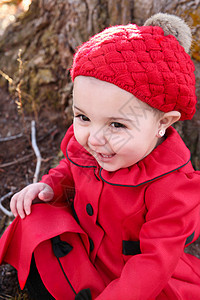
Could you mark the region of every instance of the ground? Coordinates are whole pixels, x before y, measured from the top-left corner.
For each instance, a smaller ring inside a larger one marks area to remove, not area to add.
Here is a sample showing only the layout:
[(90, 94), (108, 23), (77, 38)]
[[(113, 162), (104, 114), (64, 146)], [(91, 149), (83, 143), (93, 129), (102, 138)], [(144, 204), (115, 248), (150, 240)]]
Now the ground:
[[(14, 99), (4, 90), (0, 89), (0, 173), (0, 198), (12, 191), (16, 192), (28, 184), (32, 183), (36, 165), (36, 158), (31, 145), (31, 123), (32, 117), (25, 112), (25, 119), (26, 129), (23, 123), (22, 115), (17, 110), (17, 106)], [(36, 127), (37, 133), (37, 143), (43, 159), (40, 172), (40, 179), (42, 175), (48, 172), (49, 168), (56, 165), (61, 157), (59, 150), (59, 146), (67, 127), (67, 121), (56, 112), (47, 108), (40, 114)], [(18, 286), (16, 272), (10, 265), (0, 266), (0, 299), (30, 299), (26, 292), (20, 292)], [(13, 218), (6, 216), (0, 211), (0, 236)], [(200, 258), (200, 240), (199, 240), (188, 247), (187, 251)], [(3, 138), (12, 136), (22, 134), (22, 136), (12, 140), (6, 141), (2, 141)], [(3, 201), (3, 205), (9, 210), (10, 197)]]
[[(25, 112), (25, 126), (23, 122), (22, 114), (17, 110), (17, 106), (14, 99), (4, 90), (0, 89), (0, 198), (12, 191), (17, 192), (25, 186), (32, 183), (36, 165), (36, 157), (31, 145), (31, 120), (34, 118), (29, 114)], [(60, 143), (66, 131), (66, 121), (59, 113), (49, 109), (50, 108), (43, 109), (36, 124), (37, 144), (43, 158), (40, 171), (39, 180), (43, 174), (47, 173), (51, 166), (56, 165), (61, 157), (61, 154), (59, 150)], [(18, 293), (18, 287), (15, 270), (9, 265), (0, 266), (0, 299), (13, 299), (8, 296), (16, 296)], [(0, 236), (13, 218), (5, 216), (0, 209)], [(14, 136), (21, 134), (23, 135), (13, 140), (1, 141), (6, 137)], [(11, 196), (2, 202), (3, 206), (8, 209)], [(18, 299), (28, 299), (25, 294), (21, 294)]]

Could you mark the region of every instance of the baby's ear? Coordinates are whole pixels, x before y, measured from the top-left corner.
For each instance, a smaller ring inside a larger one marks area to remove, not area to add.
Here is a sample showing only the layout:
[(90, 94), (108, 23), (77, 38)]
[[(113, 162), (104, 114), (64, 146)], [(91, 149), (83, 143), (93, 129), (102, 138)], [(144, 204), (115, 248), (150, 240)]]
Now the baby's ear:
[(179, 120), (181, 116), (180, 112), (176, 111), (169, 111), (171, 112), (164, 113), (160, 119), (159, 124), (160, 122), (159, 126), (160, 124), (160, 129), (164, 129), (165, 130), (170, 126)]

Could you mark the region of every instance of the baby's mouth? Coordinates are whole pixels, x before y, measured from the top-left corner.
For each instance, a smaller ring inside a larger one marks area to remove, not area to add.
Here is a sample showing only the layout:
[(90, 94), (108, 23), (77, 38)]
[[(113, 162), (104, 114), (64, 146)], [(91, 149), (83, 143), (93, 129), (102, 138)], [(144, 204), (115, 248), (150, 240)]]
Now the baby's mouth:
[(109, 155), (101, 153), (96, 153), (99, 155), (103, 157), (104, 158), (110, 158), (114, 156), (116, 154), (111, 154)]
[(111, 154), (107, 154), (101, 153), (96, 152), (95, 158), (96, 156), (97, 161), (104, 163), (112, 162), (111, 161), (112, 159), (115, 155), (115, 153)]
[(116, 154), (116, 153), (107, 154), (107, 153), (98, 152), (94, 150), (89, 147), (88, 148), (90, 149), (88, 149), (91, 155), (92, 154), (97, 160), (104, 161), (108, 161), (113, 158)]

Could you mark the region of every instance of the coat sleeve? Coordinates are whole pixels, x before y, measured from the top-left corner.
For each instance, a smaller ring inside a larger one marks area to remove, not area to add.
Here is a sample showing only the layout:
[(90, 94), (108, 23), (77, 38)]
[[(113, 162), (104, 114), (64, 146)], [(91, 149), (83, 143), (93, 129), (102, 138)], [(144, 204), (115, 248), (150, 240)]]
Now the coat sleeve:
[(70, 162), (66, 159), (62, 159), (64, 160), (61, 160), (58, 166), (50, 170), (48, 174), (43, 176), (41, 182), (48, 184), (53, 190), (54, 192), (54, 196), (53, 201), (60, 202), (64, 201), (73, 197), (74, 186), (74, 182), (73, 177), (70, 166)]
[(48, 174), (43, 176), (41, 182), (48, 184), (53, 190), (54, 192), (54, 196), (53, 201), (56, 202), (60, 202), (64, 201), (73, 197), (75, 195), (72, 195), (74, 190), (74, 183), (73, 176), (71, 170), (71, 165), (70, 161), (66, 158), (66, 149), (70, 141), (74, 134), (73, 131), (73, 125), (71, 125), (69, 129), (67, 131), (61, 143), (61, 149), (65, 157), (65, 158), (60, 161), (59, 165), (54, 168), (50, 170)]
[(175, 270), (181, 255), (183, 253), (186, 240), (199, 226), (199, 210), (200, 198), (199, 194), (200, 174), (194, 172), (186, 175), (179, 170), (150, 184), (146, 191), (145, 200), (147, 209), (146, 220), (141, 229), (139, 238), (140, 242), (141, 254), (133, 256), (128, 260), (123, 269), (120, 277), (112, 281), (96, 299), (101, 300), (108, 299), (112, 300), (116, 299), (137, 300), (151, 300), (155, 299), (166, 285)]

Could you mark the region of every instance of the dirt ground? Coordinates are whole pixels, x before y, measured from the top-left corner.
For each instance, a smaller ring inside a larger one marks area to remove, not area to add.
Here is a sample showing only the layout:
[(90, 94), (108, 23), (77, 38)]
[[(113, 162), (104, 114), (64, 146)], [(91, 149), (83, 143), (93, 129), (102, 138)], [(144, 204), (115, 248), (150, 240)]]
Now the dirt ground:
[[(25, 119), (26, 129), (22, 120), (22, 115), (17, 110), (15, 100), (10, 97), (6, 91), (0, 89), (0, 198), (12, 191), (16, 192), (28, 184), (32, 183), (36, 165), (36, 158), (31, 145), (31, 123), (32, 117), (25, 114)], [(40, 173), (40, 179), (42, 175), (48, 172), (49, 168), (56, 165), (61, 158), (61, 154), (59, 151), (59, 146), (67, 127), (67, 122), (57, 113), (46, 109), (40, 116), (36, 126), (37, 134), (37, 143), (43, 158)], [(18, 286), (16, 272), (10, 265), (0, 266), (0, 299), (30, 299), (25, 290), (24, 293), (20, 291)], [(13, 218), (6, 216), (0, 211), (0, 236)], [(200, 258), (200, 239), (188, 247), (186, 251)], [(3, 206), (9, 209), (10, 196), (2, 202)], [(21, 136), (12, 140), (6, 141), (1, 141), (6, 137), (14, 136), (21, 134)]]
[[(24, 113), (25, 117), (23, 122), (22, 114), (17, 111), (17, 106), (14, 99), (11, 98), (6, 91), (0, 89), (0, 197), (2, 197), (11, 191), (16, 192), (20, 190), (25, 186), (33, 182), (37, 159), (32, 147), (31, 140), (31, 123), (33, 117)], [(60, 143), (65, 133), (67, 126), (64, 125), (65, 122), (57, 112), (48, 110), (44, 113), (42, 113), (36, 125), (36, 141), (42, 157), (42, 161), (39, 176), (39, 181), (43, 175), (47, 173), (50, 167), (57, 164), (60, 158)], [(3, 205), (8, 208), (8, 206), (11, 197), (3, 201)], [(14, 136), (18, 137), (11, 140), (4, 141), (5, 138), (9, 138)], [(1, 223), (0, 232), (4, 229)]]
[[(25, 113), (25, 125), (24, 125), (22, 116), (17, 110), (17, 106), (14, 99), (4, 90), (0, 89), (0, 198), (12, 191), (16, 192), (20, 190), (25, 186), (33, 182), (33, 178), (36, 166), (36, 157), (31, 145), (31, 121), (33, 118), (29, 115)], [(56, 112), (51, 111), (48, 109), (42, 109), (46, 112), (42, 112), (36, 125), (36, 136), (37, 144), (43, 160), (42, 160), (39, 179), (53, 166), (57, 165), (59, 160), (61, 159), (61, 153), (59, 149), (60, 143), (65, 133), (67, 126), (66, 120)], [(17, 282), (15, 270), (10, 265), (0, 266), (0, 299), (12, 299), (10, 296), (15, 297), (14, 299), (28, 299), (25, 293), (20, 293)], [(0, 209), (0, 236), (5, 229), (14, 218), (6, 216)], [(11, 196), (2, 201), (2, 205), (9, 210), (9, 203)], [(8, 138), (15, 135), (20, 136), (12, 140), (4, 141), (4, 138)]]

